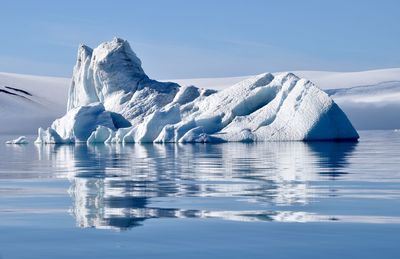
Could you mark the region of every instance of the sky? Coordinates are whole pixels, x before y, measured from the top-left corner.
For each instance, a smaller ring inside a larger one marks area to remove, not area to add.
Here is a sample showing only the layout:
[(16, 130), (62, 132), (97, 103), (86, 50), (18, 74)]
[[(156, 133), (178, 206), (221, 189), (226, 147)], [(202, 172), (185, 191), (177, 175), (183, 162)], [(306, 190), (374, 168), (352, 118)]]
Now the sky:
[(128, 40), (136, 54), (141, 58), (144, 70), (151, 78), (160, 79), (241, 76), (267, 72), (302, 70), (356, 71), (383, 68), (400, 67), (400, 1), (381, 0), (377, 1), (321, 0), (317, 1), (305, 0), (301, 1), (213, 0), (192, 1), (188, 0), (94, 1), (40, 1), (0, 0), (0, 71), (7, 72), (54, 76), (70, 77), (76, 60), (77, 46), (82, 43), (93, 47), (116, 36)]

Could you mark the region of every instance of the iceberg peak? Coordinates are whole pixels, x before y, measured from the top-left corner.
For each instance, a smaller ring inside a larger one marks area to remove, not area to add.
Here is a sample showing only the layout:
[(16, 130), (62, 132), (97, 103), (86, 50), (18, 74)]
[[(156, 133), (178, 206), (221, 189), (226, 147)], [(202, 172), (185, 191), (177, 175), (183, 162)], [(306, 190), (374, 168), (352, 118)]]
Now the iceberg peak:
[(134, 72), (144, 75), (144, 72), (141, 66), (142, 64), (141, 60), (137, 56), (132, 50), (128, 41), (124, 40), (120, 38), (115, 38), (109, 42), (105, 42), (101, 44), (96, 48), (94, 49), (93, 56), (93, 62), (99, 64), (104, 62), (105, 63), (113, 62), (117, 60), (121, 62), (125, 60), (130, 67), (138, 70)]
[(84, 53), (89, 53), (91, 54), (93, 50), (93, 49), (86, 45), (81, 43), (80, 45), (79, 43), (78, 51), (78, 55), (79, 57), (79, 53), (83, 52)]

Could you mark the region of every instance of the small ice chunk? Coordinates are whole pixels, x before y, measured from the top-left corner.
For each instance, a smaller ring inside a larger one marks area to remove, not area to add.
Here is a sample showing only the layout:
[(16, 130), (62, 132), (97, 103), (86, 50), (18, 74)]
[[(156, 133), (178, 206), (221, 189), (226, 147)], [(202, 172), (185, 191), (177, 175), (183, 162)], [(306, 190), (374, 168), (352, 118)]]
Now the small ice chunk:
[(6, 144), (27, 144), (29, 143), (25, 136), (21, 136), (16, 139), (7, 141), (6, 140)]
[(40, 144), (67, 144), (72, 143), (72, 140), (70, 139), (64, 139), (53, 129), (49, 127), (47, 130), (42, 129), (44, 128), (39, 128), (38, 131), (38, 136), (36, 140), (35, 139), (35, 143)]

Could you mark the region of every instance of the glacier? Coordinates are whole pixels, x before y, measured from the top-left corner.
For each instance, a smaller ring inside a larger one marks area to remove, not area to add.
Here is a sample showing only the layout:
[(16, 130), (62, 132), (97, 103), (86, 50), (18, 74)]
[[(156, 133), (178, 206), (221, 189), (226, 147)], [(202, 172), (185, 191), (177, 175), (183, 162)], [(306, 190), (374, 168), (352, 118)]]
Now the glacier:
[(50, 127), (45, 130), (40, 128), (36, 143), (76, 143), (80, 142), (97, 143), (158, 143), (179, 142), (184, 143), (203, 142), (217, 142), (300, 141), (357, 140), (359, 136), (345, 114), (329, 96), (309, 80), (299, 77), (292, 73), (266, 73), (251, 77), (220, 91), (189, 86), (182, 87), (174, 82), (160, 82), (149, 78), (143, 70), (141, 61), (133, 51), (127, 41), (115, 37), (112, 41), (103, 43), (93, 50), (83, 44), (79, 48), (68, 97), (67, 112), (63, 117), (54, 121)]

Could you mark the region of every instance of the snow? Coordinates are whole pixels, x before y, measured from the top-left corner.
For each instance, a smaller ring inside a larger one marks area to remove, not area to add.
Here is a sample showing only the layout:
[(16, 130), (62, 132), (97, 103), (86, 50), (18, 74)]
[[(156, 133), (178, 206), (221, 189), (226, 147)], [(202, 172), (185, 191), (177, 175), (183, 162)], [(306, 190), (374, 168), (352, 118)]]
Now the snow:
[(29, 143), (25, 136), (21, 136), (16, 139), (7, 141), (6, 140), (6, 144), (27, 144)]
[[(387, 69), (382, 69), (352, 72), (313, 71), (291, 71), (295, 74), (300, 77), (306, 78), (310, 80), (323, 90), (330, 89), (336, 89), (349, 88), (359, 86), (376, 85), (383, 82), (400, 82), (400, 68), (391, 68)], [(183, 86), (192, 85), (203, 88), (209, 88), (217, 90), (221, 90), (229, 87), (252, 76), (253, 75), (245, 75), (247, 76), (232, 77), (210, 78), (175, 79), (173, 80), (169, 80), (177, 83)]]
[(374, 103), (378, 104), (389, 103), (397, 103), (400, 98), (400, 82), (394, 81), (384, 82), (378, 83), (374, 85), (366, 85), (347, 88), (337, 89), (330, 89), (325, 91), (331, 96), (334, 97), (336, 101), (341, 102), (351, 100), (357, 103)]
[(70, 80), (65, 78), (45, 77), (41, 76), (23, 75), (7, 73), (0, 73), (0, 134), (31, 134), (35, 132), (37, 128), (44, 125), (48, 125), (56, 118), (61, 116), (65, 113), (65, 109), (67, 101), (67, 91)]
[(393, 82), (395, 81), (400, 82), (400, 68), (391, 68), (387, 69), (381, 69), (364, 71), (352, 72), (338, 72), (316, 71), (297, 71), (293, 72), (300, 76), (312, 79), (312, 81), (323, 89), (335, 89), (348, 88), (357, 86), (370, 85), (376, 85), (383, 82)]

